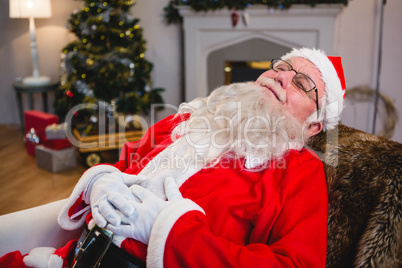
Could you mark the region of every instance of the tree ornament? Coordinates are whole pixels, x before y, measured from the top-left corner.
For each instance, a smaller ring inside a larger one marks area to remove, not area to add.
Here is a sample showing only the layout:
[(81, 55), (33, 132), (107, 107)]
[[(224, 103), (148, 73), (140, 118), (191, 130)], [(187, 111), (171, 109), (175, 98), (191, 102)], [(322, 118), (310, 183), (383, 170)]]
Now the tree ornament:
[(92, 115), (89, 120), (91, 120), (89, 121), (93, 124), (96, 124), (98, 121), (98, 117), (96, 115)]
[(239, 16), (237, 12), (236, 7), (234, 7), (231, 14), (232, 27), (236, 27), (237, 24), (239, 19)]
[(73, 96), (73, 94), (69, 89), (66, 93), (68, 97), (72, 98)]

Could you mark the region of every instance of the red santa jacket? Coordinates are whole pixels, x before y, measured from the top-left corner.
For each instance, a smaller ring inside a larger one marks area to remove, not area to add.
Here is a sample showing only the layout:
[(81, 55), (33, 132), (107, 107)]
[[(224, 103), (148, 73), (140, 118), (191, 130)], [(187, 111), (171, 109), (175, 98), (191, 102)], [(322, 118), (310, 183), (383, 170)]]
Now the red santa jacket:
[[(319, 159), (309, 150), (303, 149), (299, 151), (291, 150), (283, 159), (270, 162), (267, 168), (257, 172), (244, 169), (244, 160), (227, 158), (221, 160), (220, 164), (210, 168), (201, 169), (178, 184), (184, 197), (192, 201), (175, 206), (170, 206), (158, 216), (153, 226), (148, 246), (131, 239), (123, 239), (115, 243), (129, 253), (146, 262), (148, 267), (325, 267), (326, 257), (327, 217), (327, 191), (323, 165)], [(154, 159), (162, 153), (166, 152), (172, 142), (170, 137), (171, 129), (183, 119), (170, 117), (150, 127), (143, 139), (135, 143), (129, 143), (124, 146), (120, 159), (114, 167), (104, 166), (104, 173), (114, 169), (131, 174), (138, 174)], [(85, 213), (90, 220), (90, 213), (84, 209), (80, 195), (90, 177), (94, 175), (91, 169), (84, 173), (81, 187), (77, 187), (70, 198), (70, 202), (60, 214), (59, 220), (65, 228), (73, 229), (82, 224), (84, 216), (75, 214)]]

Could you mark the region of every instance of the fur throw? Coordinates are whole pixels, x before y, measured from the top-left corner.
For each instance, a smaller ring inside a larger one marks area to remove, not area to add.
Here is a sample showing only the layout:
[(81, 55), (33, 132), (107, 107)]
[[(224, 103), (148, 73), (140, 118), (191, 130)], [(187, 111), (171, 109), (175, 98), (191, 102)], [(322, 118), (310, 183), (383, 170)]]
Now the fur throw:
[(328, 240), (327, 267), (402, 267), (402, 144), (359, 131), (340, 124), (337, 128), (319, 134), (309, 142), (309, 147), (315, 151), (324, 163), (327, 180), (329, 197)]

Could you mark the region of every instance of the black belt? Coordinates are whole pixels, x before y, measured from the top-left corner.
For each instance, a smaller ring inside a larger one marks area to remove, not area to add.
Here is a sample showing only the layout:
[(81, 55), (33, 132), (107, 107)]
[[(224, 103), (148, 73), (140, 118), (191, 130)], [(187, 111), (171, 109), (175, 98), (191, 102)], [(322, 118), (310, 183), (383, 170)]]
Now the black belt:
[(101, 228), (96, 225), (90, 232), (87, 228), (85, 228), (77, 244), (76, 252), (73, 264), (73, 268), (90, 268), (95, 267), (104, 268), (108, 267), (129, 268), (141, 268), (146, 267), (144, 263), (112, 243), (113, 237), (113, 233), (105, 228)]

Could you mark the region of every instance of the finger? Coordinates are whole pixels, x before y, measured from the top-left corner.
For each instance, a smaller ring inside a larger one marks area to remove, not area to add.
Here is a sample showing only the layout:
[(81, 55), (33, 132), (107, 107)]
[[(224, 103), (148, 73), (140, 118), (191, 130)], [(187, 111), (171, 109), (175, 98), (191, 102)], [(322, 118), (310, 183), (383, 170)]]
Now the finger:
[(111, 203), (110, 204), (107, 200), (103, 200), (99, 202), (99, 212), (105, 219), (108, 222), (115, 225), (119, 225), (121, 222), (121, 218), (114, 207), (113, 207)]
[(138, 185), (134, 185), (130, 187), (130, 188), (134, 196), (137, 198), (142, 202), (146, 199), (152, 197), (156, 196), (151, 192), (143, 187), (142, 187)]
[(108, 199), (111, 204), (122, 213), (127, 216), (129, 216), (134, 213), (134, 208), (123, 195), (120, 194), (115, 192), (113, 192), (108, 194)]
[[(88, 229), (91, 230), (92, 230), (95, 225), (97, 225), (94, 219), (91, 219), (88, 224)], [(103, 226), (98, 226), (101, 227)]]
[(178, 200), (183, 198), (175, 181), (172, 177), (167, 177), (164, 181), (165, 190), (165, 194), (166, 194), (168, 200), (171, 201)]
[(133, 174), (122, 173), (122, 177), (124, 182), (127, 186), (131, 186), (135, 184), (139, 184), (143, 182), (146, 179), (145, 176), (131, 175)]
[(107, 223), (106, 219), (100, 214), (99, 209), (98, 207), (94, 207), (92, 210), (92, 216), (97, 225), (101, 227), (105, 227)]
[(126, 237), (131, 237), (131, 226), (129, 225), (113, 225), (109, 224), (107, 227), (108, 230), (112, 231), (114, 235)]

